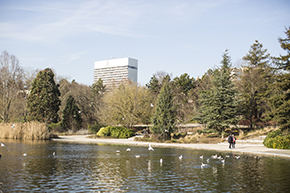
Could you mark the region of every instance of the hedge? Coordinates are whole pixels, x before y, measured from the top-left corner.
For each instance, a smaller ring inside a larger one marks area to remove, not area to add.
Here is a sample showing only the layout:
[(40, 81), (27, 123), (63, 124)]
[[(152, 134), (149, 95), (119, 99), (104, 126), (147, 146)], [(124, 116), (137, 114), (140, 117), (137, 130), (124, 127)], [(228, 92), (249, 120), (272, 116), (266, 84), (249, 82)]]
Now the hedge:
[(264, 141), (263, 142), (264, 145), (269, 148), (282, 149), (290, 149), (290, 135), (282, 135), (282, 131), (280, 129), (275, 131), (274, 131), (268, 134)]
[(101, 137), (105, 137), (120, 138), (128, 138), (133, 136), (134, 134), (134, 132), (130, 129), (124, 128), (126, 127), (114, 126), (108, 126), (106, 127), (102, 127), (98, 132), (96, 135)]

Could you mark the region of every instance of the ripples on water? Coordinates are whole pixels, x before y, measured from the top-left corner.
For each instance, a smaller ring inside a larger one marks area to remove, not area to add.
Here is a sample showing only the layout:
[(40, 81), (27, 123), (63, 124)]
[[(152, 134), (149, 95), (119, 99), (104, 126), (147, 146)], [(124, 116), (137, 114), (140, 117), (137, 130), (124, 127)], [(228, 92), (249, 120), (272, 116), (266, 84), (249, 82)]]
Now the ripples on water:
[[(127, 146), (76, 144), (64, 143), (48, 141), (29, 141), (1, 140), (9, 147), (10, 153), (3, 148), (0, 149), (1, 158), (0, 159), (0, 189), (4, 192), (91, 192), (184, 192), (288, 192), (290, 187), (289, 183), (290, 171), (290, 159), (271, 157), (263, 157), (258, 160), (254, 159), (252, 155), (241, 155), (241, 159), (236, 159), (234, 154), (228, 154), (217, 152), (185, 149), (165, 148), (160, 148), (154, 147), (155, 151), (150, 151), (145, 147), (130, 147), (132, 152), (126, 152)], [(229, 155), (224, 165), (218, 160), (212, 159), (207, 163), (207, 159), (215, 154), (224, 156)], [(200, 163), (202, 163), (209, 164), (202, 168)], [(183, 160), (178, 158), (181, 153), (183, 156)], [(198, 156), (204, 155), (203, 160)], [(163, 160), (162, 165), (159, 160), (162, 158)], [(140, 155), (140, 158), (136, 158), (135, 155)], [(115, 152), (120, 149), (120, 153)], [(27, 152), (27, 156), (22, 155)]]

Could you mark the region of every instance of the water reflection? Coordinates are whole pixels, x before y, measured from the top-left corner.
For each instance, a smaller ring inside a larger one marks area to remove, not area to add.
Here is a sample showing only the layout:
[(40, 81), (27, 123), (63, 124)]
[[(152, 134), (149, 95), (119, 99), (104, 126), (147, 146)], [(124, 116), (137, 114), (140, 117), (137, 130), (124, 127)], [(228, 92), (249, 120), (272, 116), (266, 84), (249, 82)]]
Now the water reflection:
[[(226, 154), (209, 151), (202, 151), (185, 149), (165, 148), (158, 148), (154, 147), (154, 151), (148, 151), (148, 147), (130, 147), (132, 151), (125, 151), (129, 146), (118, 146), (62, 143), (49, 141), (26, 141), (2, 140), (9, 147), (10, 152), (0, 149), (2, 156), (0, 161), (0, 189), (4, 192), (19, 192), (23, 191), (42, 192), (65, 192), (69, 191), (76, 192), (98, 191), (105, 192), (178, 192), (191, 191), (222, 192), (287, 192), (290, 187), (288, 183), (290, 174), (290, 160), (281, 158), (271, 157), (263, 157), (259, 160), (250, 155), (241, 155), (240, 159), (235, 158), (236, 154)], [(225, 163), (211, 157), (216, 154), (226, 159)], [(200, 167), (203, 162), (206, 166)], [(27, 152), (27, 157), (22, 155)], [(118, 149), (121, 153), (115, 153)], [(135, 157), (140, 154), (140, 158)], [(178, 158), (182, 154), (182, 159)], [(201, 154), (204, 158), (199, 158)], [(161, 165), (160, 159), (163, 160)]]

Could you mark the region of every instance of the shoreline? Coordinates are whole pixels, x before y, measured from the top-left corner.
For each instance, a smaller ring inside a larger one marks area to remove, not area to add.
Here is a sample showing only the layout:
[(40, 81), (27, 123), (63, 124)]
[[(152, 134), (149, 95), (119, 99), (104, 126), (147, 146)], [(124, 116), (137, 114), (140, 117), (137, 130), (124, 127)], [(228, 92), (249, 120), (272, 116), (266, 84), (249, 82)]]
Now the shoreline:
[(148, 147), (149, 143), (154, 147), (160, 147), (183, 148), (191, 149), (206, 150), (210, 150), (224, 152), (230, 152), (252, 154), (256, 156), (270, 156), (279, 157), (290, 158), (290, 150), (280, 149), (276, 149), (268, 148), (262, 145), (256, 144), (236, 144), (236, 148), (232, 149), (229, 149), (228, 144), (223, 143), (213, 144), (193, 144), (171, 143), (164, 143), (150, 142), (134, 141), (134, 137), (127, 139), (109, 139), (89, 138), (86, 137), (90, 135), (74, 135), (70, 136), (59, 136), (59, 138), (52, 138), (51, 141), (62, 142), (76, 143), (85, 144), (107, 144), (120, 145), (141, 146)]

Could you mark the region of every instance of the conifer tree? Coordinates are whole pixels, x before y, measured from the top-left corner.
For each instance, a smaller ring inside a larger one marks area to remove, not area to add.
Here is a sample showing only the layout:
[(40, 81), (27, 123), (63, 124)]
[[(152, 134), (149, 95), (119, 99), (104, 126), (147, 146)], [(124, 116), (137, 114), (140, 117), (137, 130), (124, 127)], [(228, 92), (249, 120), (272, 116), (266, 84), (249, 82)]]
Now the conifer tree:
[(102, 105), (102, 99), (107, 90), (106, 85), (103, 84), (103, 80), (101, 78), (91, 86), (92, 100), (90, 106), (91, 104), (92, 113), (95, 120), (96, 122), (99, 118), (99, 112)]
[(241, 72), (239, 86), (239, 90), (241, 91), (242, 101), (241, 105), (242, 109), (241, 113), (246, 119), (250, 121), (250, 127), (252, 130), (253, 120), (259, 120), (266, 111), (268, 107), (268, 103), (269, 85), (272, 84), (272, 74), (273, 72), (269, 64), (270, 56), (267, 52), (267, 49), (264, 49), (262, 44), (256, 40), (254, 44), (251, 47), (248, 54), (242, 59), (247, 62), (247, 65), (243, 67)]
[(54, 79), (54, 74), (52, 70), (48, 68), (44, 70), (40, 71), (35, 79), (33, 80), (32, 85), (31, 91), (28, 98), (28, 104), (27, 102), (28, 110), (28, 120), (33, 120), (41, 122), (45, 122), (49, 123), (58, 121), (58, 115), (57, 113), (59, 109), (61, 102), (59, 98), (60, 94), (59, 88), (58, 90), (59, 85), (56, 85)]
[(207, 124), (207, 127), (219, 130), (223, 134), (224, 129), (230, 127), (230, 125), (235, 125), (238, 121), (237, 117), (238, 111), (237, 109), (238, 105), (237, 95), (237, 91), (234, 86), (232, 79), (231, 72), (232, 71), (231, 66), (230, 58), (226, 50), (222, 56), (223, 58), (221, 62), (222, 65), (220, 69), (215, 70), (213, 76), (212, 81), (212, 85), (211, 89), (207, 90), (201, 91), (200, 101), (201, 105), (200, 109), (199, 114), (196, 118), (202, 123)]
[(153, 125), (151, 129), (152, 129), (153, 133), (157, 134), (161, 134), (164, 138), (165, 140), (171, 138), (171, 134), (175, 129), (176, 115), (176, 111), (173, 105), (173, 96), (168, 82), (164, 82), (164, 84), (157, 98), (157, 101), (155, 107), (155, 111), (152, 117), (151, 118), (151, 122)]
[(68, 99), (66, 100), (66, 104), (64, 109), (61, 123), (61, 127), (65, 130), (73, 130), (74, 132), (80, 129), (82, 123), (81, 112), (77, 105), (76, 104), (74, 99), (72, 95), (69, 95)]
[(280, 74), (278, 75), (276, 79), (275, 86), (278, 90), (278, 93), (271, 98), (272, 111), (270, 115), (272, 115), (274, 119), (278, 122), (279, 127), (283, 130), (289, 129), (290, 127), (290, 28), (289, 26), (287, 30), (287, 27), (285, 33), (286, 34), (286, 38), (285, 39), (279, 38), (279, 42), (282, 49), (286, 51), (288, 53), (285, 55), (280, 55), (279, 57), (275, 58), (274, 59), (279, 70), (280, 70)]

